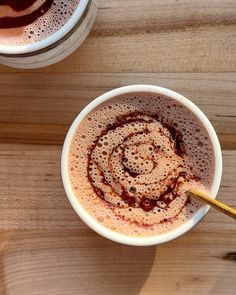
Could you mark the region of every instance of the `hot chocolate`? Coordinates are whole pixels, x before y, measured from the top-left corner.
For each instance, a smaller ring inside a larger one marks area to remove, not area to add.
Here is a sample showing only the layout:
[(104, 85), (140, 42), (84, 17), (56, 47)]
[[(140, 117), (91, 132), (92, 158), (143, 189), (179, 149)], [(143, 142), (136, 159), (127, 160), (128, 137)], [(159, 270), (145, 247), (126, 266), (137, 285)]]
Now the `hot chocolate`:
[(59, 30), (65, 25), (76, 9), (80, 1), (81, 0), (72, 0), (68, 1), (58, 0), (21, 0), (17, 1), (13, 0), (0, 0), (0, 44), (3, 45), (16, 46), (29, 45), (47, 38), (51, 36)]
[(190, 198), (187, 191), (192, 187), (208, 192), (212, 184), (215, 164), (213, 147), (206, 129), (195, 115), (183, 105), (168, 97), (151, 93), (142, 92), (122, 95), (114, 98), (94, 109), (80, 124), (71, 143), (68, 162), (69, 176), (74, 193), (81, 204), (93, 218), (106, 227), (121, 234), (139, 237), (156, 235), (172, 230), (188, 221), (201, 205), (198, 201)]

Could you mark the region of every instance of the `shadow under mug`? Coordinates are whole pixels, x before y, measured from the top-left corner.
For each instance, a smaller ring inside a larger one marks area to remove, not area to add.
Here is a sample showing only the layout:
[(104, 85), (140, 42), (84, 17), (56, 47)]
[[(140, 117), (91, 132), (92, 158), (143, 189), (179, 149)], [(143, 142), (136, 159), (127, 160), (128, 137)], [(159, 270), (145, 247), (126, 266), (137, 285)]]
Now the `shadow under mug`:
[(203, 112), (194, 104), (190, 100), (175, 92), (165, 88), (149, 85), (132, 85), (115, 89), (100, 96), (87, 105), (79, 114), (72, 124), (66, 136), (62, 152), (61, 163), (61, 171), (63, 184), (68, 198), (73, 208), (83, 221), (91, 228), (99, 234), (111, 240), (124, 244), (138, 246), (143, 246), (154, 245), (164, 243), (174, 239), (182, 235), (194, 227), (207, 213), (210, 207), (206, 205), (200, 208), (187, 222), (173, 230), (162, 234), (145, 237), (135, 237), (127, 236), (111, 230), (105, 227), (97, 221), (83, 208), (73, 192), (70, 182), (68, 170), (68, 158), (70, 145), (74, 135), (78, 127), (85, 117), (97, 107), (101, 104), (108, 101), (113, 98), (120, 95), (124, 95), (127, 93), (146, 92), (164, 95), (180, 103), (190, 110), (202, 122), (208, 133), (214, 149), (215, 168), (212, 185), (210, 191), (210, 195), (215, 198), (219, 189), (222, 175), (222, 159), (221, 150), (218, 138), (214, 129), (210, 122)]
[(13, 46), (1, 45), (0, 43), (0, 63), (11, 67), (28, 69), (33, 68), (38, 68), (47, 66), (56, 63), (65, 58), (75, 51), (85, 39), (91, 30), (96, 17), (97, 9), (96, 0), (80, 0), (78, 6), (73, 14), (64, 26), (51, 36), (45, 39), (30, 45)]

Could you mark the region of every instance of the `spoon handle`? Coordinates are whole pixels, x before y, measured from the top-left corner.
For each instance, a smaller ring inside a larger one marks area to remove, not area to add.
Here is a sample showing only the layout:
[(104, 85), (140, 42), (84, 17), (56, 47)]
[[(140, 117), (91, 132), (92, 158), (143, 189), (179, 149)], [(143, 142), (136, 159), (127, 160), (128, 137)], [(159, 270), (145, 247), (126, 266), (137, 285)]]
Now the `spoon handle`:
[(225, 214), (235, 219), (236, 219), (236, 210), (217, 200), (213, 198), (212, 198), (205, 194), (199, 191), (192, 189), (189, 192), (191, 196), (193, 196), (197, 198), (211, 206)]

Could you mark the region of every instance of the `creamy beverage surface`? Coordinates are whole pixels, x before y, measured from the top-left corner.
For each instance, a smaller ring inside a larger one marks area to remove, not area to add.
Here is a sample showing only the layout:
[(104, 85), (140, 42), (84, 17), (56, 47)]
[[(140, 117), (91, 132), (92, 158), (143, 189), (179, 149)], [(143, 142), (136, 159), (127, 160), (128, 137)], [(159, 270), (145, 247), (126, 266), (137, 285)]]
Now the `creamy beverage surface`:
[(75, 11), (79, 4), (80, 0), (71, 0), (69, 1), (59, 0), (0, 0), (0, 45), (15, 46), (29, 45), (45, 39), (51, 36), (63, 27), (68, 21)]
[(190, 198), (186, 192), (191, 188), (195, 188), (205, 192), (209, 192), (213, 180), (215, 164), (213, 147), (206, 129), (196, 116), (183, 105), (172, 99), (155, 93), (139, 92), (115, 97), (93, 110), (80, 124), (71, 142), (68, 161), (69, 176), (72, 188), (79, 202), (90, 215), (102, 225), (118, 233), (136, 237), (153, 236), (173, 230), (188, 221), (199, 209), (202, 205), (197, 200)]

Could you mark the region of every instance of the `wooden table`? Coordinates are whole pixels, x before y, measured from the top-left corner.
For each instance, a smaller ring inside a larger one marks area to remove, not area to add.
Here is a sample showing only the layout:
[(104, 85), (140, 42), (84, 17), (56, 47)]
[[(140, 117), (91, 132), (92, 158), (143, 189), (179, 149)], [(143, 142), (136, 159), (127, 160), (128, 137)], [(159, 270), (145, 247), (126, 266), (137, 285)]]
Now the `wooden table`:
[(18, 70), (0, 66), (0, 253), (0, 295), (119, 294), (168, 294), (236, 295), (236, 222), (212, 209), (204, 220), (189, 233), (176, 240), (161, 246), (138, 248), (120, 245), (104, 239), (85, 226), (72, 209), (65, 195), (60, 178), (60, 156), (64, 137), (73, 119), (87, 103), (106, 91), (119, 86), (138, 83), (161, 85), (177, 91), (188, 97), (206, 113), (216, 129), (223, 149), (224, 173), (218, 198), (236, 208), (236, 34), (236, 0), (132, 0), (126, 1), (102, 0), (99, 4), (97, 20), (88, 38), (76, 52), (64, 61), (44, 69), (32, 70)]

